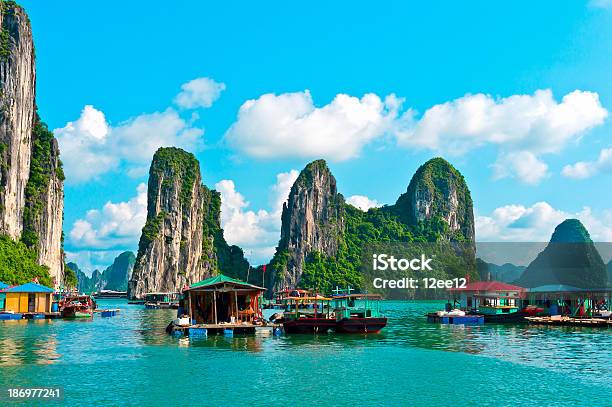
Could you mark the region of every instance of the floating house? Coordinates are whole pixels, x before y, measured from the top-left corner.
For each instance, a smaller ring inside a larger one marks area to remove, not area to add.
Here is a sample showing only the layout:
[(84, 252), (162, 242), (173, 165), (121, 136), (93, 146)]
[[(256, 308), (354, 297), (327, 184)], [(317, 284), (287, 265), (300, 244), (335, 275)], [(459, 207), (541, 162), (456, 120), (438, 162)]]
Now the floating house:
[(260, 297), (266, 289), (223, 275), (218, 275), (193, 284), (184, 292), (184, 310), (189, 316), (193, 325), (197, 325), (209, 330), (222, 329), (240, 329), (245, 332), (254, 331), (256, 320), (262, 318), (260, 303)]
[(480, 281), (470, 283), (461, 288), (456, 288), (451, 290), (456, 296), (462, 308), (467, 310), (486, 309), (495, 310), (495, 313), (507, 313), (516, 311), (519, 307), (519, 302), (524, 296), (526, 289), (522, 287), (505, 283), (494, 281)]
[(22, 285), (6, 288), (2, 291), (5, 297), (4, 311), (19, 313), (51, 313), (52, 297), (54, 289), (31, 282)]
[(532, 311), (526, 311), (523, 307), (522, 301), (525, 297), (526, 289), (522, 287), (497, 281), (480, 281), (467, 284), (465, 287), (451, 289), (450, 292), (454, 294), (455, 300), (455, 307), (459, 302), (459, 307), (469, 313), (483, 315), (485, 322), (518, 322), (523, 320), (525, 316), (531, 315)]
[(545, 285), (528, 289), (526, 296), (526, 303), (540, 307), (544, 309), (543, 314), (554, 316), (556, 315), (579, 316), (589, 316), (605, 314), (610, 315), (606, 312), (612, 310), (612, 288), (587, 289), (566, 285)]

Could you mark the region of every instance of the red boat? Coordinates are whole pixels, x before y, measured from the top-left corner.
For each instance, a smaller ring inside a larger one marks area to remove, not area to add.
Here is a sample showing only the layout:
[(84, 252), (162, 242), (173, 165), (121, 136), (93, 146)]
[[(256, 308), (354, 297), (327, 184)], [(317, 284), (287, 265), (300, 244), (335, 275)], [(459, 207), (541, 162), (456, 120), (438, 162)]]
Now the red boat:
[(72, 295), (64, 298), (60, 303), (61, 314), (63, 318), (90, 318), (93, 316), (93, 312), (96, 307), (96, 304), (90, 296), (86, 295)]
[[(339, 294), (333, 296), (334, 306), (333, 305), (336, 321), (335, 332), (342, 333), (376, 333), (383, 329), (387, 323), (387, 318), (380, 314), (379, 305), (380, 296), (368, 294)], [(356, 300), (362, 301), (359, 305)]]
[(329, 307), (327, 307), (327, 313), (321, 311), (325, 309), (324, 303), (332, 300), (317, 294), (313, 296), (292, 296), (284, 298), (285, 303), (285, 312), (283, 318), (283, 327), (286, 333), (325, 333), (336, 327), (336, 320), (330, 316)]
[[(336, 294), (331, 298), (327, 298), (317, 295), (310, 297), (287, 297), (290, 306), (285, 313), (283, 324), (286, 333), (325, 333), (331, 330), (337, 333), (377, 333), (387, 325), (387, 318), (380, 314), (378, 303), (379, 296), (364, 294)], [(357, 305), (356, 300), (363, 301)], [(332, 301), (334, 302), (333, 306), (328, 305)], [(322, 305), (327, 302), (326, 308)], [(306, 303), (309, 307), (303, 307)], [(374, 301), (377, 303), (374, 308)]]

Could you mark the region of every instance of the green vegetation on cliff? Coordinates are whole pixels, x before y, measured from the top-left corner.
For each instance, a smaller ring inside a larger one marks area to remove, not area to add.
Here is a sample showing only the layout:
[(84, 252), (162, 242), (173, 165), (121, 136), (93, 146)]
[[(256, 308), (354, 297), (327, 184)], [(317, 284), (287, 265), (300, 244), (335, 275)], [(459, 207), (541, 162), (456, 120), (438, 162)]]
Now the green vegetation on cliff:
[[(219, 272), (230, 277), (246, 280), (249, 267), (249, 263), (245, 258), (242, 249), (234, 245), (230, 246), (226, 241), (220, 224), (221, 202), (221, 196), (219, 192), (204, 187), (206, 192), (204, 201), (205, 213), (202, 244), (203, 244), (202, 256), (207, 256), (214, 252), (214, 269)], [(204, 258), (201, 260), (205, 261), (208, 259)]]
[[(193, 194), (194, 185), (199, 176), (199, 163), (194, 155), (179, 148), (171, 147), (159, 148), (154, 155), (150, 171), (150, 175), (164, 176), (162, 186), (168, 186), (176, 179), (180, 180), (181, 184), (181, 189), (179, 194), (181, 205), (186, 206), (190, 205)], [(173, 177), (168, 177), (171, 173)]]
[[(61, 162), (56, 156), (57, 150), (56, 141), (53, 134), (42, 121), (41, 122), (37, 114), (32, 133), (32, 148), (29, 178), (25, 190), (25, 196), (26, 202), (23, 213), (23, 230), (21, 240), (30, 247), (37, 247), (39, 237), (35, 225), (44, 210), (45, 197), (50, 183), (53, 176), (55, 176), (61, 181), (65, 180)], [(53, 164), (57, 161), (57, 167)]]
[(70, 288), (78, 288), (78, 279), (76, 274), (74, 270), (67, 264), (65, 264), (64, 269), (64, 286)]
[(578, 219), (567, 219), (555, 228), (549, 244), (530, 264), (518, 280), (517, 284), (524, 287), (534, 287), (546, 285), (556, 285), (560, 284), (589, 289), (600, 289), (607, 286), (608, 278), (606, 266), (586, 229)]
[(152, 218), (147, 219), (142, 231), (138, 246), (138, 257), (141, 257), (146, 249), (157, 237), (161, 229), (162, 222), (163, 222), (166, 216), (166, 213), (162, 211), (156, 216)]
[[(416, 233), (429, 241), (436, 241), (440, 239), (447, 239), (458, 242), (467, 242), (474, 239), (473, 203), (470, 192), (463, 176), (456, 168), (443, 158), (437, 157), (428, 161), (419, 167), (410, 182), (406, 193), (401, 195), (392, 209), (399, 217), (402, 222), (413, 227)], [(445, 218), (451, 211), (455, 213), (459, 219), (461, 228), (452, 232)], [(416, 215), (422, 205), (428, 205), (428, 219), (419, 219)]]
[(27, 247), (24, 243), (14, 241), (9, 237), (4, 235), (0, 235), (0, 281), (4, 282), (11, 285), (17, 285), (31, 282), (34, 278), (38, 278), (40, 284), (53, 287), (48, 267), (37, 264), (37, 256), (35, 251)]
[[(298, 286), (328, 293), (336, 286), (364, 289), (372, 282), (364, 276), (363, 266), (370, 249), (384, 245), (425, 250), (432, 255), (438, 255), (439, 268), (426, 277), (450, 278), (470, 276), (474, 281), (478, 279), (475, 263), (473, 205), (469, 190), (462, 175), (449, 163), (441, 158), (433, 158), (420, 167), (412, 178), (406, 193), (401, 196), (395, 205), (373, 208), (365, 212), (345, 203), (341, 195), (329, 191), (326, 202), (330, 213), (338, 214), (324, 225), (311, 225), (319, 228), (332, 225), (343, 225), (334, 235), (337, 245), (335, 254), (330, 256), (315, 250), (307, 252)], [(288, 241), (302, 236), (284, 236), (279, 242), (279, 246), (269, 266), (274, 275), (283, 280), (288, 270), (292, 254)], [(314, 175), (330, 172), (324, 160), (317, 160), (307, 165), (293, 185), (290, 196), (297, 196), (297, 192), (313, 188)], [(289, 211), (283, 211), (283, 225), (304, 222)], [(423, 210), (423, 216), (416, 217), (418, 212)], [(323, 212), (327, 209), (318, 208)]]

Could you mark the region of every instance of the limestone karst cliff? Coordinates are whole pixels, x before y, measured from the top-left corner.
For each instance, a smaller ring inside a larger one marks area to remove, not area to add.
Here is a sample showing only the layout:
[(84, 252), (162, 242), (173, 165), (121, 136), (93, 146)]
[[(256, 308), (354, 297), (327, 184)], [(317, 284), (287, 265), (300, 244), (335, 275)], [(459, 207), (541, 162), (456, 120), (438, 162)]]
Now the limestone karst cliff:
[(310, 253), (315, 252), (321, 253), (327, 256), (333, 256), (337, 253), (339, 240), (344, 229), (343, 216), (345, 202), (343, 196), (337, 192), (336, 181), (324, 160), (317, 160), (307, 165), (301, 172), (290, 191), (288, 201), (283, 205), (281, 235), (278, 250), (281, 256), (285, 257), (283, 267), (276, 274), (276, 287), (295, 287), (299, 282), (302, 274), (304, 263)]
[(147, 221), (142, 231), (134, 270), (128, 284), (129, 298), (141, 298), (146, 292), (178, 292), (185, 286), (201, 280), (218, 272), (237, 277), (246, 272), (248, 265), (240, 249), (225, 242), (220, 224), (220, 197), (219, 193), (204, 186), (201, 178), (199, 164), (194, 155), (177, 148), (160, 148), (155, 154), (150, 168), (148, 186)]
[(5, 234), (16, 240), (22, 240), (27, 246), (36, 251), (39, 263), (48, 267), (51, 278), (57, 285), (62, 283), (64, 262), (62, 248), (63, 186), (64, 177), (57, 142), (51, 133), (41, 121), (37, 112), (35, 97), (36, 80), (33, 38), (29, 19), (23, 8), (10, 1), (1, 1), (0, 6), (0, 195), (0, 233)]
[(556, 227), (547, 246), (530, 264), (518, 280), (517, 284), (524, 287), (534, 287), (548, 285), (566, 285), (574, 287), (590, 289), (600, 289), (607, 286), (608, 278), (606, 266), (583, 224), (578, 219), (567, 219)]
[(343, 196), (337, 192), (336, 181), (324, 160), (314, 161), (305, 167), (291, 189), (288, 201), (283, 209), (280, 241), (270, 265), (270, 271), (266, 279), (266, 287), (275, 289), (299, 287), (313, 288), (327, 292), (336, 285), (358, 287), (363, 286), (363, 276), (360, 270), (364, 247), (383, 242), (445, 242), (447, 249), (439, 247), (435, 250), (449, 253), (449, 264), (455, 261), (455, 266), (446, 270), (447, 275), (457, 277), (468, 274), (477, 279), (474, 254), (474, 220), (472, 200), (463, 176), (449, 163), (441, 158), (435, 158), (422, 165), (412, 177), (407, 192), (401, 195), (396, 204), (371, 209), (365, 212), (345, 203)]
[(403, 222), (409, 225), (421, 225), (439, 232), (442, 237), (450, 240), (473, 241), (475, 236), (474, 225), (473, 205), (469, 189), (462, 175), (447, 161), (438, 157), (430, 160), (420, 166), (410, 181), (407, 192), (401, 195), (394, 206), (395, 211)]

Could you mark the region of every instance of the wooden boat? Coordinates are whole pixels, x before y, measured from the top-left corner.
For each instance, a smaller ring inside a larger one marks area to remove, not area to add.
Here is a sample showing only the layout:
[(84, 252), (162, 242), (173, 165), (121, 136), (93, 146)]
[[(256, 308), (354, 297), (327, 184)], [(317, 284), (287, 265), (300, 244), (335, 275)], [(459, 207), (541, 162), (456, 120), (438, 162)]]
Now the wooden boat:
[(335, 329), (337, 325), (335, 318), (330, 314), (330, 307), (327, 305), (327, 313), (323, 312), (325, 303), (329, 304), (331, 298), (324, 297), (320, 295), (316, 294), (312, 296), (305, 296), (287, 297), (284, 299), (285, 303), (285, 310), (282, 321), (285, 332), (290, 334), (325, 333), (332, 329)]
[[(286, 309), (288, 302), (289, 298), (303, 297), (307, 297), (311, 296), (311, 292), (309, 290), (299, 289), (289, 289), (287, 288), (282, 290), (276, 291), (274, 294), (274, 299), (268, 302), (263, 304), (263, 309), (277, 309), (282, 310)], [(299, 304), (303, 306), (306, 304)]]
[(145, 300), (144, 304), (146, 309), (178, 309), (178, 303), (179, 293), (161, 292), (157, 292), (153, 293), (145, 293)]
[(95, 301), (89, 295), (71, 295), (64, 298), (60, 303), (60, 311), (63, 318), (91, 318), (96, 307)]
[[(333, 308), (336, 324), (334, 331), (338, 333), (377, 333), (387, 325), (387, 318), (380, 314), (379, 304), (380, 296), (368, 294), (347, 294), (339, 293), (332, 296), (334, 304)], [(358, 300), (362, 301), (359, 303), (355, 302)]]
[(123, 298), (127, 298), (127, 291), (102, 290), (99, 291), (94, 293), (93, 292), (92, 296), (97, 299), (108, 299)]
[[(307, 297), (288, 297), (288, 308), (284, 314), (283, 327), (286, 333), (326, 333), (331, 330), (337, 333), (377, 333), (387, 325), (387, 318), (380, 314), (379, 305), (380, 296), (365, 294), (353, 294), (341, 292), (343, 290), (335, 289), (336, 294), (329, 298), (318, 295)], [(303, 307), (306, 303), (313, 307)]]

